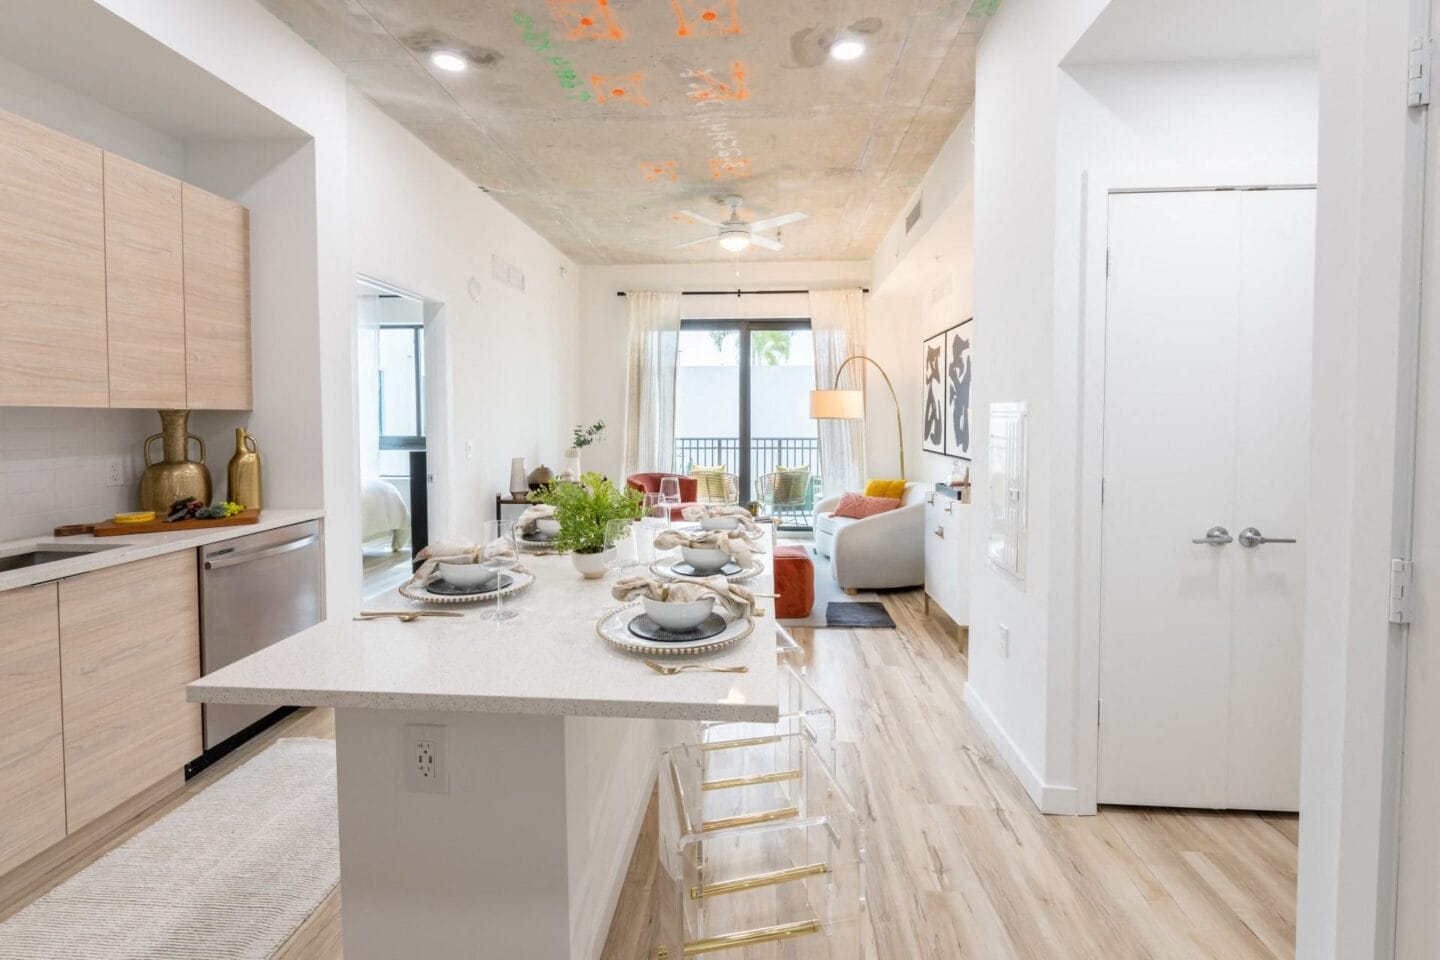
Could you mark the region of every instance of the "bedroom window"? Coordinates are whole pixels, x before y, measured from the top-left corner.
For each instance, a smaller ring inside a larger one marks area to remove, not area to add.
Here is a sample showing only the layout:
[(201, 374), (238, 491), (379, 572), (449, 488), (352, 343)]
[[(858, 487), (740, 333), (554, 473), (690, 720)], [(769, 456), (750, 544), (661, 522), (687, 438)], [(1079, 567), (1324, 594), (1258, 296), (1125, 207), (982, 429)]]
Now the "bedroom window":
[(379, 328), (378, 353), (380, 450), (405, 451), (425, 449), (423, 358), (423, 325), (384, 325)]

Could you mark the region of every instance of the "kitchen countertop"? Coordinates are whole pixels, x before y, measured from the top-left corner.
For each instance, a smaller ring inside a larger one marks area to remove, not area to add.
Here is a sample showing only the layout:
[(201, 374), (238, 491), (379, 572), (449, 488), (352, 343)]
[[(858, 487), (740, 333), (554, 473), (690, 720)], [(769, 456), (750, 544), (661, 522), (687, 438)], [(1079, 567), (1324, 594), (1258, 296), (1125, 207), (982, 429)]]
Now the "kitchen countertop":
[[(92, 535), (30, 538), (0, 543), (0, 557), (40, 550), (62, 552), (77, 551), (74, 558), (0, 572), (0, 591), (71, 577), (106, 568), (321, 518), (325, 515), (322, 509), (272, 509), (263, 509), (258, 523), (171, 533), (125, 535), (99, 538)], [(92, 550), (97, 545), (107, 549)]]
[[(771, 600), (760, 601), (766, 611), (747, 638), (707, 658), (676, 658), (675, 662), (711, 662), (750, 667), (745, 675), (698, 672), (663, 677), (641, 664), (641, 657), (612, 649), (597, 634), (594, 626), (601, 612), (617, 605), (608, 592), (614, 579), (583, 581), (566, 556), (531, 556), (522, 561), (538, 577), (534, 585), (504, 602), (521, 616), (502, 624), (479, 619), (490, 603), (433, 607), (465, 613), (464, 618), (423, 618), (408, 624), (392, 618), (364, 622), (333, 618), (189, 684), (188, 699), (202, 702), (542, 715), (773, 722), (778, 719), (776, 628)], [(423, 609), (394, 593), (366, 602), (367, 610)], [(753, 582), (758, 593), (773, 593), (768, 556), (765, 573)]]

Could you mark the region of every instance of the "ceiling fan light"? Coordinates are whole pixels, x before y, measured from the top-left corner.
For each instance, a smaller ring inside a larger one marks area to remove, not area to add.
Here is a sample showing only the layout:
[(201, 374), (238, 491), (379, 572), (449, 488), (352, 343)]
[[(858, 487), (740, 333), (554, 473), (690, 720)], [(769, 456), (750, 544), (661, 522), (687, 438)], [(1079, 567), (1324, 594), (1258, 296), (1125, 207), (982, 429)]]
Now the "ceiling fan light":
[(864, 41), (859, 37), (850, 33), (841, 33), (831, 44), (829, 50), (830, 57), (839, 61), (851, 61), (857, 59), (863, 55), (866, 49)]
[(743, 231), (727, 231), (720, 234), (719, 243), (726, 251), (739, 253), (750, 246), (750, 236)]
[(454, 51), (446, 50), (438, 50), (431, 53), (430, 58), (433, 65), (442, 70), (449, 72), (463, 72), (467, 66), (466, 59)]

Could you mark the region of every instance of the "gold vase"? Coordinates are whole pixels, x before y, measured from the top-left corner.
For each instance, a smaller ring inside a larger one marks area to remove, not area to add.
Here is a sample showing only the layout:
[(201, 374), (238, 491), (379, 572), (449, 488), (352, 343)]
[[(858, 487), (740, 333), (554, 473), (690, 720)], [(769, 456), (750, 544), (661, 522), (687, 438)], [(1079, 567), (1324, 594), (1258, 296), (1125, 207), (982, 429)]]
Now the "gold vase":
[[(158, 412), (162, 422), (162, 432), (148, 437), (144, 446), (145, 469), (140, 479), (140, 508), (164, 515), (175, 501), (191, 496), (207, 505), (210, 501), (212, 488), (210, 474), (204, 464), (206, 456), (203, 439), (188, 433), (189, 410), (163, 410)], [(159, 462), (152, 462), (150, 454), (151, 445), (157, 438), (162, 440), (163, 459)], [(192, 439), (199, 445), (199, 461), (188, 459), (188, 443)]]
[(251, 511), (259, 511), (262, 506), (261, 462), (256, 439), (241, 426), (236, 431), (236, 450), (229, 462), (227, 473), (228, 487), (227, 500), (239, 504)]

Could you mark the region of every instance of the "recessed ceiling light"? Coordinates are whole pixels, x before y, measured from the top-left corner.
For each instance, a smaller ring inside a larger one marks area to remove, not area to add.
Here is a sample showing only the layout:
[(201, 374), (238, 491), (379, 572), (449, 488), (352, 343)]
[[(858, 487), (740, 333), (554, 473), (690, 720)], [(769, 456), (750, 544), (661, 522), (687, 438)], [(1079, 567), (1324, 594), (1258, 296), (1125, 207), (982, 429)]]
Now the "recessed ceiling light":
[(430, 58), (432, 63), (438, 68), (450, 72), (460, 72), (465, 70), (467, 65), (466, 60), (457, 53), (442, 50), (433, 52)]
[(833, 59), (841, 61), (852, 61), (863, 55), (866, 48), (865, 43), (859, 37), (846, 33), (838, 36), (832, 43), (829, 50), (829, 54)]

